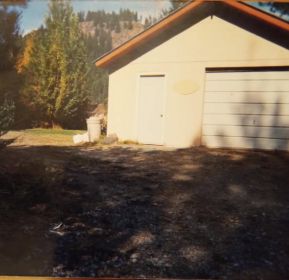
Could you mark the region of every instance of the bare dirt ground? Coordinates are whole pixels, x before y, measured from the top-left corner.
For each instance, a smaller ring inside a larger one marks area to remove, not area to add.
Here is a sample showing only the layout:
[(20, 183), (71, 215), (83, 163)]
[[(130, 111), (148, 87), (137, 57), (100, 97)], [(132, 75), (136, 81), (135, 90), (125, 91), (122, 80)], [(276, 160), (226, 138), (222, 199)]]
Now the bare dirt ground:
[(178, 150), (159, 150), (148, 147), (129, 146), (99, 147), (83, 147), (23, 145), (18, 141), (0, 149), (0, 275), (88, 276), (202, 278), (245, 279), (288, 279), (289, 272), (289, 154), (280, 152), (216, 150), (197, 148)]

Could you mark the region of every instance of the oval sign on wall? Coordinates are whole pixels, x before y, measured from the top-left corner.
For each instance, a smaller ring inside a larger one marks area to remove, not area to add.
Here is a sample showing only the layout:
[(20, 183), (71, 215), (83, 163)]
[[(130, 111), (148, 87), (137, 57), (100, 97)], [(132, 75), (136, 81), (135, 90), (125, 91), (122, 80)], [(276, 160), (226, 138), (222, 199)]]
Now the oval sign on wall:
[(181, 80), (173, 85), (173, 88), (174, 92), (175, 92), (182, 95), (189, 95), (194, 93), (198, 91), (199, 87), (197, 83), (196, 83), (191, 80)]

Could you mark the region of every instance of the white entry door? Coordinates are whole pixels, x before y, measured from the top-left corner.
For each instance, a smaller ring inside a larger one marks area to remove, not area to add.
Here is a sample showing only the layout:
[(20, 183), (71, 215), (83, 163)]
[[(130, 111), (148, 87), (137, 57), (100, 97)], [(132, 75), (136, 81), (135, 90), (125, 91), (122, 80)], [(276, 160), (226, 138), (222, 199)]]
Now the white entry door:
[(165, 75), (158, 75), (154, 76), (140, 76), (140, 86), (138, 103), (138, 142), (145, 144), (153, 144), (160, 145), (164, 144), (164, 117), (165, 83)]

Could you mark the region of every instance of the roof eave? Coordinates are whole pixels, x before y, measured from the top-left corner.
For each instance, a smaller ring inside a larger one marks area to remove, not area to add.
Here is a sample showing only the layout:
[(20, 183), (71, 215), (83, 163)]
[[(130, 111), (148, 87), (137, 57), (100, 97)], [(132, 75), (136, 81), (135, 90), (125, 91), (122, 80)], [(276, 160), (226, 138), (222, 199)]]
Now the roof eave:
[(156, 24), (152, 26), (123, 44), (102, 56), (95, 61), (95, 65), (98, 67), (102, 67), (104, 68), (108, 66), (112, 62), (118, 58), (126, 54), (144, 42), (156, 36), (165, 29), (168, 28), (177, 21), (187, 15), (193, 10), (204, 2), (204, 0), (196, 0), (198, 1), (191, 2), (163, 19)]
[[(119, 58), (128, 53), (142, 44), (147, 41), (156, 36), (184, 17), (190, 13), (204, 2), (207, 2), (204, 0), (198, 0), (189, 3), (168, 16), (162, 20), (131, 39), (127, 41), (118, 47), (107, 53), (102, 56), (95, 61), (95, 66), (102, 68), (106, 68)], [(231, 7), (263, 21), (268, 24), (282, 29), (289, 32), (289, 24), (284, 21), (264, 12), (254, 8), (244, 3), (238, 1), (226, 0), (221, 1), (227, 5)]]
[(274, 16), (248, 5), (248, 4), (237, 1), (223, 0), (224, 3), (230, 6), (257, 18), (269, 24), (282, 29), (289, 32), (289, 23), (277, 18)]

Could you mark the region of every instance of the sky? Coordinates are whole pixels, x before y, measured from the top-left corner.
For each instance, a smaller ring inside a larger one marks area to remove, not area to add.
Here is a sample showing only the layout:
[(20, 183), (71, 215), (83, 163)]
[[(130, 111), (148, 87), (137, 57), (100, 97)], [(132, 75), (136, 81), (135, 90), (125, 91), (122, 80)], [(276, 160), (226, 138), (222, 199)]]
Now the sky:
[[(120, 8), (128, 8), (134, 11), (137, 11), (141, 16), (146, 17), (149, 15), (154, 16), (158, 16), (164, 9), (168, 9), (170, 6), (169, 0), (71, 0), (75, 12), (83, 11), (86, 12), (89, 10), (93, 11), (100, 10), (104, 10), (110, 12), (115, 11), (119, 11)], [(23, 35), (31, 31), (40, 27), (44, 22), (45, 15), (47, 14), (49, 0), (30, 0), (25, 8), (21, 9), (22, 13), (20, 25)]]
[(265, 11), (268, 13), (269, 13), (281, 18), (282, 19), (286, 21), (289, 21), (289, 15), (285, 15), (287, 14), (281, 16), (281, 15), (280, 11), (275, 10), (275, 11), (270, 9), (268, 6), (264, 5), (264, 3), (260, 2), (250, 2), (249, 4), (255, 7)]
[[(86, 12), (89, 10), (93, 11), (100, 10), (104, 10), (108, 12), (117, 11), (121, 8), (128, 8), (135, 11), (144, 18), (150, 15), (156, 18), (164, 10), (170, 8), (170, 0), (71, 0), (73, 7), (75, 12), (83, 11)], [(22, 15), (20, 25), (23, 35), (31, 31), (40, 27), (44, 22), (45, 15), (47, 14), (49, 0), (30, 0), (25, 8), (22, 8)], [(250, 2), (250, 4), (258, 8), (263, 9), (268, 12), (273, 13), (268, 8), (263, 6), (258, 2)], [(289, 15), (283, 17), (283, 19), (289, 21)], [(276, 16), (280, 16), (277, 11), (275, 14)]]

